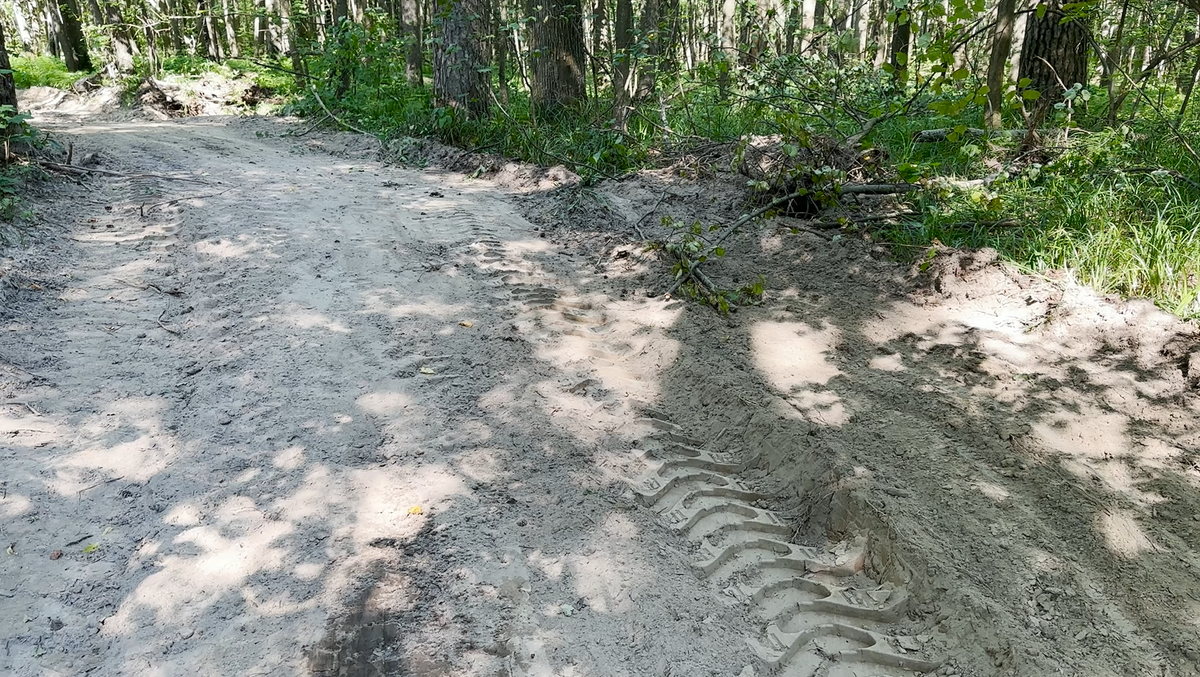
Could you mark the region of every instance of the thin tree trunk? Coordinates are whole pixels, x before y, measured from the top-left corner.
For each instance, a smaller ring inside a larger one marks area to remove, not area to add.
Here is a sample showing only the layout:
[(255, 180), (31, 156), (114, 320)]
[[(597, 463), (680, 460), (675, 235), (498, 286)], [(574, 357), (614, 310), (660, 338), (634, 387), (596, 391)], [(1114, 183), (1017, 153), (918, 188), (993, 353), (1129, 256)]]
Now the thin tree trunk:
[(893, 69), (893, 76), (896, 86), (902, 88), (907, 81), (909, 49), (911, 39), (912, 17), (905, 9), (897, 17), (893, 30), (890, 49), (890, 63)]
[(630, 53), (633, 42), (633, 9), (631, 0), (617, 0), (614, 24), (614, 57), (613, 66), (614, 118), (616, 126), (621, 132), (626, 130), (632, 97), (631, 86), (632, 71), (630, 57)]
[(1195, 90), (1198, 77), (1200, 77), (1200, 48), (1197, 51), (1197, 57), (1190, 72), (1190, 77), (1187, 78), (1183, 94), (1184, 94), (1177, 116), (1177, 125), (1183, 121), (1189, 104)]
[[(231, 58), (236, 58), (240, 56), (240, 52), (238, 42), (238, 22), (236, 0), (222, 0), (222, 10), (225, 33), (225, 42), (226, 48), (225, 53)], [(281, 9), (280, 14), (283, 15), (282, 5), (290, 0), (281, 0)]]
[(1006, 66), (1011, 51), (1015, 18), (1016, 0), (997, 0), (997, 17), (991, 45), (991, 52), (986, 79), (988, 90), (984, 124), (988, 129), (998, 129), (1002, 127), (1002, 113)]
[(532, 20), (530, 26), (530, 45), (531, 101), (539, 116), (550, 111), (570, 106), (586, 98), (585, 81), (585, 64), (582, 18), (580, 0), (529, 0), (526, 11)]
[(403, 19), (403, 29), (407, 38), (406, 61), (406, 78), (411, 85), (418, 87), (423, 86), (423, 66), (424, 62), (422, 14), (419, 0), (399, 0), (401, 4), (401, 15)]

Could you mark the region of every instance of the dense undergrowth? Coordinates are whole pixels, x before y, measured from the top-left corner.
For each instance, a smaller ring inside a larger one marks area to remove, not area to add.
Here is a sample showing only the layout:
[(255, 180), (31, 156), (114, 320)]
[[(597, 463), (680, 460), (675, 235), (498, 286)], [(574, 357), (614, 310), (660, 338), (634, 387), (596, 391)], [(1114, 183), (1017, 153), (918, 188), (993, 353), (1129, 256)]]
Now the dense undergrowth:
[[(977, 82), (967, 79), (941, 91), (919, 88), (899, 89), (886, 73), (816, 61), (766, 61), (741, 73), (731, 87), (714, 66), (700, 66), (684, 76), (659, 80), (656, 95), (635, 103), (624, 131), (615, 129), (610, 91), (589, 89), (588, 102), (550, 117), (538, 117), (517, 74), (505, 83), (495, 82), (491, 116), (476, 121), (434, 106), (429, 87), (408, 84), (401, 44), (354, 27), (328, 50), (308, 59), (306, 76), (294, 77), (287, 61), (230, 60), (221, 65), (190, 57), (167, 59), (162, 70), (180, 76), (214, 73), (233, 78), (249, 78), (287, 100), (280, 112), (320, 117), (325, 115), (310, 86), (344, 123), (388, 137), (426, 136), (464, 147), (543, 165), (565, 165), (588, 181), (618, 177), (642, 168), (714, 162), (727, 165), (740, 139), (772, 135), (787, 150), (822, 163), (821, 145), (835, 145), (861, 130), (869, 117), (886, 116), (862, 141), (877, 152), (864, 180), (925, 182), (938, 186), (904, 195), (899, 218), (856, 223), (851, 216), (847, 227), (867, 229), (893, 244), (899, 257), (922, 258), (933, 245), (995, 248), (1007, 259), (1032, 272), (1064, 269), (1102, 292), (1150, 297), (1165, 309), (1185, 317), (1200, 317), (1200, 165), (1179, 138), (1200, 138), (1196, 117), (1176, 122), (1150, 113), (1148, 106), (1115, 127), (1107, 124), (1107, 105), (1101, 88), (1060, 103), (1042, 128), (1069, 131), (1048, 133), (1037, 148), (1025, 147), (1020, 137), (950, 135), (952, 140), (917, 144), (915, 135), (922, 129), (980, 127), (982, 115)], [(20, 84), (70, 85), (57, 63), (40, 57), (14, 62)], [(832, 184), (850, 179), (835, 165), (811, 167), (783, 182), (813, 181), (814, 171)], [(986, 179), (963, 189), (943, 187), (935, 178)], [(338, 96), (336, 70), (350, 64), (350, 87)], [(1170, 110), (1172, 92), (1144, 92), (1162, 108)], [(1006, 112), (1006, 126), (1018, 130), (1024, 125), (1016, 107)], [(749, 189), (777, 190), (780, 186), (748, 180)]]

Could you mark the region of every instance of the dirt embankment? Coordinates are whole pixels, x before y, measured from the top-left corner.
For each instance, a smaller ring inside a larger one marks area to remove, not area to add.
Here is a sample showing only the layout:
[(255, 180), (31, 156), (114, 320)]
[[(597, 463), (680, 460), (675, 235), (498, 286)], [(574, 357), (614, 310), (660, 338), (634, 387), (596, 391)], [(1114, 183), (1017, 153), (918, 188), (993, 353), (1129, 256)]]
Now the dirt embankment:
[(1192, 638), (1200, 599), (1200, 470), (1197, 465), (1196, 331), (1142, 303), (1100, 299), (1067, 281), (1023, 277), (983, 255), (940, 254), (922, 274), (890, 262), (880, 248), (856, 238), (791, 234), (784, 218), (735, 237), (709, 272), (723, 286), (765, 280), (765, 303), (722, 317), (701, 306), (646, 295), (662, 288), (665, 264), (633, 239), (635, 220), (652, 238), (662, 236), (661, 215), (682, 223), (730, 222), (743, 208), (737, 182), (718, 177), (686, 182), (666, 171), (584, 188), (566, 174), (497, 163), (472, 176), (387, 164), (429, 149), (391, 145), (380, 161), (378, 141), (338, 133), (287, 138), (297, 128), (266, 120), (89, 123), (75, 111), (48, 123), (111, 170), (160, 178), (93, 177), (32, 199), (38, 244), (4, 254), (4, 343), (0, 390), (4, 472), (0, 527), (12, 550), (0, 564), (0, 635), (9, 639), (0, 669), (14, 674), (73, 673), (536, 675), (564, 674), (1041, 675), (1197, 674)]

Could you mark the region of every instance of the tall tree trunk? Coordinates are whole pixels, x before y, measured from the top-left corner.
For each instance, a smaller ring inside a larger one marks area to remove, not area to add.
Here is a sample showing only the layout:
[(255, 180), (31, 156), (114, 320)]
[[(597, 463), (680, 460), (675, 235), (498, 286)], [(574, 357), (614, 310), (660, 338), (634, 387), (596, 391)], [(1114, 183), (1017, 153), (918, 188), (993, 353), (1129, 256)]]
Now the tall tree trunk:
[(506, 30), (501, 6), (502, 2), (497, 1), (492, 3), (492, 28), (493, 51), (497, 74), (497, 82), (499, 89), (499, 97), (501, 104), (505, 105), (509, 104), (508, 70), (507, 63), (508, 51), (508, 34)]
[(14, 79), (7, 50), (5, 45), (3, 29), (4, 24), (0, 23), (0, 108), (11, 107), (11, 110), (4, 109), (7, 115), (16, 115), (18, 111), (18, 105)]
[(134, 69), (134, 55), (136, 51), (136, 42), (125, 23), (117, 3), (112, 0), (103, 0), (103, 22), (109, 35), (115, 65), (119, 73), (131, 73)]
[[(90, 58), (82, 28), (78, 3), (74, 0), (57, 0), (57, 5), (62, 24), (64, 58), (68, 71), (74, 72), (89, 71), (93, 70), (93, 65)], [(65, 58), (69, 52), (71, 58)]]
[[(402, 30), (404, 30), (407, 41), (406, 58), (406, 76), (409, 83), (414, 86), (419, 87), (423, 85), (423, 66), (424, 62), (422, 13), (419, 0), (399, 0), (401, 4), (401, 15), (403, 19)], [(501, 3), (497, 3), (498, 12)]]
[(437, 106), (452, 108), (471, 118), (485, 118), (490, 110), (489, 91), (484, 45), (488, 14), (486, 0), (439, 0), (438, 9), (441, 16), (441, 40), (434, 45), (433, 58), (433, 79), (435, 102)]
[(1196, 86), (1198, 77), (1200, 77), (1200, 49), (1198, 49), (1196, 59), (1185, 82), (1183, 90), (1184, 95), (1177, 116), (1176, 126), (1183, 121), (1189, 104), (1193, 96)]
[(539, 116), (574, 104), (586, 98), (583, 26), (580, 0), (528, 0), (527, 12), (530, 17), (530, 47), (531, 101)]
[(1088, 84), (1087, 70), (1089, 50), (1087, 39), (1087, 28), (1077, 18), (1065, 22), (1056, 1), (1040, 19), (1036, 14), (1028, 16), (1025, 38), (1021, 55), (1021, 79), (1028, 78), (1031, 82), (1031, 87), (1040, 93), (1040, 97), (1027, 107), (1030, 114), (1028, 122), (1031, 128), (1039, 127), (1055, 103), (1060, 101), (1065, 90), (1075, 83)]
[(596, 99), (599, 100), (600, 82), (599, 65), (605, 26), (607, 22), (605, 0), (595, 0), (591, 22), (591, 57), (590, 62)]
[(349, 19), (349, 8), (347, 0), (335, 0), (333, 7), (333, 33), (335, 37), (336, 61), (335, 75), (337, 82), (335, 93), (338, 98), (345, 96), (349, 91), (351, 82), (351, 68), (350, 55), (346, 54), (346, 48), (344, 35)]
[(1012, 46), (1013, 34), (1015, 20), (1016, 0), (998, 0), (996, 25), (992, 36), (991, 51), (986, 81), (988, 87), (987, 104), (984, 119), (985, 128), (998, 129), (1002, 127), (1002, 113), (1006, 66)]
[(613, 68), (614, 118), (617, 128), (622, 131), (626, 131), (632, 96), (632, 88), (631, 49), (633, 45), (633, 9), (631, 0), (617, 0), (614, 21), (614, 55)]
[(653, 95), (655, 88), (656, 64), (658, 52), (658, 31), (661, 18), (660, 13), (661, 0), (644, 0), (637, 28), (639, 36), (645, 45), (640, 56), (636, 61), (636, 66), (638, 70), (635, 98), (641, 100)]
[[(230, 58), (236, 58), (240, 56), (240, 51), (238, 43), (238, 20), (236, 0), (222, 0), (222, 9), (225, 37), (226, 55)], [(291, 0), (281, 0), (281, 7), (280, 14), (283, 15), (282, 5)]]
[(912, 17), (907, 10), (897, 10), (897, 15), (891, 38), (889, 54), (889, 60), (893, 70), (893, 75), (896, 86), (902, 88), (907, 81), (909, 50), (911, 39)]

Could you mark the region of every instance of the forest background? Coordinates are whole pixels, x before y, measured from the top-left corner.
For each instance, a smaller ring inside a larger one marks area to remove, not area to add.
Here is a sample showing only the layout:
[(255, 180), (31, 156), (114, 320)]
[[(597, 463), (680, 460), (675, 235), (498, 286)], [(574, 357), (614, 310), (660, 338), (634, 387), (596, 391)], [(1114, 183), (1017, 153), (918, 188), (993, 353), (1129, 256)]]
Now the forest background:
[[(8, 169), (0, 181), (0, 197), (12, 205), (22, 163), (7, 151), (13, 141), (38, 138), (18, 110), (13, 87), (49, 86), (84, 91), (108, 82), (134, 100), (181, 80), (213, 75), (247, 81), (258, 111), (297, 114), (391, 139), (418, 136), (543, 165), (566, 165), (588, 184), (650, 167), (671, 167), (684, 179), (715, 170), (738, 170), (754, 200), (825, 227), (888, 241), (899, 256), (920, 261), (938, 247), (992, 247), (1029, 272), (1066, 271), (1106, 293), (1148, 297), (1180, 317), (1200, 317), (1200, 113), (1192, 99), (1200, 71), (1200, 0), (1100, 0), (1036, 3), (1020, 0), (4, 0), (0, 7), (0, 105)], [(701, 225), (666, 224), (683, 229), (691, 250), (675, 273), (719, 251)]]

